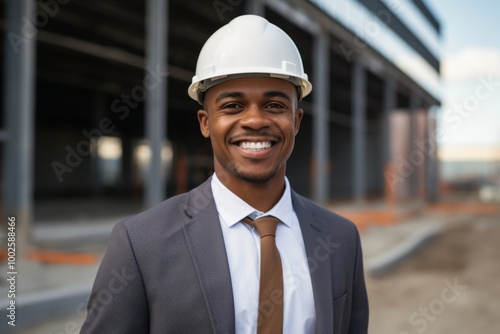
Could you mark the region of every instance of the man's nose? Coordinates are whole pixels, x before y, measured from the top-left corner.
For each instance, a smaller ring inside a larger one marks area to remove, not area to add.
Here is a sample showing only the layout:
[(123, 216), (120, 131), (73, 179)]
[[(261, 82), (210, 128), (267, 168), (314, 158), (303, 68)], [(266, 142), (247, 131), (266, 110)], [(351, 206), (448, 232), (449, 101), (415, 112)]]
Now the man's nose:
[(266, 127), (268, 127), (271, 125), (271, 121), (266, 112), (262, 110), (258, 105), (252, 104), (246, 108), (243, 114), (242, 118), (240, 121), (240, 126), (250, 128), (256, 130)]

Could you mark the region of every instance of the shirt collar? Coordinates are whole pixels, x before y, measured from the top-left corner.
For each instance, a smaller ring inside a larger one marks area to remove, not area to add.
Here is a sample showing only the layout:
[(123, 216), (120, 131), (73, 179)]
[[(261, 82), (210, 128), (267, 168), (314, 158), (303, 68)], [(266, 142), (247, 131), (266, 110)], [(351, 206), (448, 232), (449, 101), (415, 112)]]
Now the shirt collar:
[(247, 216), (256, 213), (256, 218), (270, 215), (276, 217), (288, 227), (292, 227), (292, 215), (293, 211), (290, 187), (288, 179), (285, 176), (285, 190), (282, 196), (276, 205), (270, 210), (264, 213), (257, 210), (244, 201), (222, 184), (222, 183), (214, 172), (211, 182), (212, 191), (214, 195), (214, 199), (218, 212), (221, 216), (226, 224), (231, 227)]

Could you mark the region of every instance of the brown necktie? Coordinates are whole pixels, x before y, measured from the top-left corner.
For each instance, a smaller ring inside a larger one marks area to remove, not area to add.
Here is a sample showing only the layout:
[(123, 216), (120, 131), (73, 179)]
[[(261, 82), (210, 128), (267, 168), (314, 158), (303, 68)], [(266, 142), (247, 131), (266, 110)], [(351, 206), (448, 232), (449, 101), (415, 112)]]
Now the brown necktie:
[(256, 228), (261, 238), (260, 282), (259, 291), (259, 298), (257, 334), (273, 334), (282, 333), (283, 327), (283, 281), (282, 266), (279, 252), (276, 246), (275, 239), (277, 226), (280, 221), (276, 217), (268, 216), (256, 220), (252, 220), (247, 216), (243, 221)]

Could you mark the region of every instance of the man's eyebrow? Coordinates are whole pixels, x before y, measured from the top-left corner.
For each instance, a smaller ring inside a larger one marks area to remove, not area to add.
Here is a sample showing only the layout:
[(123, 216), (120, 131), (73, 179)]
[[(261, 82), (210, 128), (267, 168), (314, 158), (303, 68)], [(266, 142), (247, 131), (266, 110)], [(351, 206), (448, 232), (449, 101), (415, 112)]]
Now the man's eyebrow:
[(216, 103), (220, 101), (225, 98), (240, 98), (244, 97), (244, 94), (241, 92), (226, 92), (221, 94), (216, 98), (215, 103), (216, 101)]
[(291, 101), (291, 99), (289, 95), (281, 91), (268, 91), (270, 92), (265, 92), (264, 95), (266, 97), (281, 97), (289, 101)]

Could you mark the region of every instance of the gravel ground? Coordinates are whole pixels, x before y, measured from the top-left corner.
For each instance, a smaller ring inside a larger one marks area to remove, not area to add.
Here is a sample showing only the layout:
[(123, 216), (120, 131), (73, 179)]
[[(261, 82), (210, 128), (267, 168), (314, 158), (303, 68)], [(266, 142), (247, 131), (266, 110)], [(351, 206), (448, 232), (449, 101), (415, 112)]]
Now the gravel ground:
[(445, 232), (389, 274), (380, 278), (366, 278), (371, 308), (369, 334), (412, 334), (416, 333), (437, 334), (496, 334), (500, 332), (500, 217), (473, 218), (469, 222), (449, 227)]

